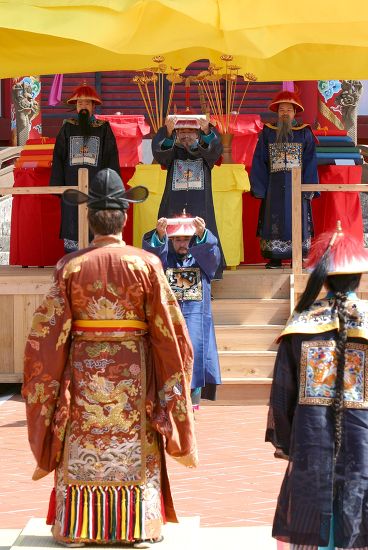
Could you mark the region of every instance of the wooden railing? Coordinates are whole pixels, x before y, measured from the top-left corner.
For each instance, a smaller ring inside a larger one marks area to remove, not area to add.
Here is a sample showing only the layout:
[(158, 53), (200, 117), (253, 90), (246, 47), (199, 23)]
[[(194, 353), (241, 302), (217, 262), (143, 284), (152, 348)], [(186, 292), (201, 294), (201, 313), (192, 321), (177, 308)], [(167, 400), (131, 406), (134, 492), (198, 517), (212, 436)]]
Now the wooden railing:
[[(309, 273), (305, 272), (303, 274), (302, 255), (302, 193), (319, 192), (368, 192), (368, 184), (301, 184), (301, 167), (292, 169), (292, 274), (290, 284), (290, 306), (292, 311), (299, 296), (304, 290)], [(363, 276), (361, 284), (359, 288), (359, 293), (364, 297), (368, 297), (368, 276)]]

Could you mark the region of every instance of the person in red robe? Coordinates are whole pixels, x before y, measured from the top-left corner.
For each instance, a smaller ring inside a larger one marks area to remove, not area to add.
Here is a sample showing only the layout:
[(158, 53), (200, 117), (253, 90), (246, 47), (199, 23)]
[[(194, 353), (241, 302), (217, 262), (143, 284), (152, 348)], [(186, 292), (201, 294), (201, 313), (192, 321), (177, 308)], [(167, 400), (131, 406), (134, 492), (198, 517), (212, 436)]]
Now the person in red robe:
[(88, 248), (64, 256), (56, 266), (51, 289), (35, 313), (25, 350), (23, 396), (26, 402), (29, 442), (37, 464), (33, 479), (38, 479), (51, 472), (55, 474), (55, 487), (50, 503), (48, 522), (52, 524), (53, 535), (58, 542), (75, 546), (87, 543), (130, 543), (141, 545), (148, 541), (160, 541), (163, 520), (177, 521), (169, 488), (164, 451), (186, 466), (195, 467), (198, 461), (190, 393), (193, 352), (183, 315), (171, 290), (157, 256), (124, 244), (121, 229), (126, 221), (129, 202), (141, 202), (148, 194), (146, 188), (138, 187), (125, 192), (121, 178), (112, 169), (103, 169), (95, 177), (88, 196), (76, 190), (67, 190), (63, 197), (70, 203), (87, 202), (89, 223), (95, 237)]

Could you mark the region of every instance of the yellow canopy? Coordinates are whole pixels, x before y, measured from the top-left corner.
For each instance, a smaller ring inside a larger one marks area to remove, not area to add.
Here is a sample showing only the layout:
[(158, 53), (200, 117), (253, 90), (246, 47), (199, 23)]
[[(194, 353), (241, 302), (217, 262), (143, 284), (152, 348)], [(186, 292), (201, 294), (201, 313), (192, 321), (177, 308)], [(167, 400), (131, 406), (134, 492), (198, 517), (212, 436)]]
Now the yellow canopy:
[(368, 13), (366, 0), (356, 0), (351, 5), (341, 0), (301, 0), (294, 2), (287, 0), (2, 0), (0, 7), (0, 78), (33, 74), (38, 74), (140, 69), (152, 65), (152, 55), (165, 55), (165, 64), (183, 69), (194, 60), (207, 58), (217, 62), (221, 54), (233, 54), (235, 63), (242, 67), (242, 72), (254, 72), (262, 81), (273, 80), (368, 79)]

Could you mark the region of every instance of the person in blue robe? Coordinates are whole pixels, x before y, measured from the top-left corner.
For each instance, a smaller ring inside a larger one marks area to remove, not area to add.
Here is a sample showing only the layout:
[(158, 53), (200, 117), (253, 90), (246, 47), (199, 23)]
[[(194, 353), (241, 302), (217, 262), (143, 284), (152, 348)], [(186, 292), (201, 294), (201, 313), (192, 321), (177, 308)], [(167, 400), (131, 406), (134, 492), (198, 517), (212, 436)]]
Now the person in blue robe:
[(193, 373), (191, 385), (193, 406), (197, 408), (201, 399), (216, 400), (216, 386), (221, 384), (221, 377), (211, 304), (211, 282), (221, 261), (221, 256), (217, 239), (206, 226), (203, 218), (197, 217), (189, 224), (168, 225), (167, 218), (160, 218), (157, 223), (156, 229), (145, 234), (143, 238), (142, 247), (147, 251), (154, 253), (161, 259), (169, 284), (175, 295), (187, 324), (194, 351), (194, 360)]
[(174, 116), (167, 118), (164, 126), (159, 129), (152, 141), (152, 151), (154, 159), (167, 169), (166, 184), (159, 208), (158, 217), (172, 218), (178, 215), (185, 209), (188, 215), (206, 220), (206, 226), (217, 239), (221, 253), (222, 259), (215, 275), (216, 279), (222, 278), (222, 272), (226, 264), (222, 250), (217, 227), (213, 201), (211, 172), (216, 162), (220, 159), (223, 149), (220, 136), (216, 129), (206, 120), (195, 116), (187, 115), (186, 120), (178, 119)]
[[(280, 93), (269, 106), (270, 110), (278, 113), (278, 125), (266, 124), (260, 134), (253, 158), (250, 178), (251, 192), (254, 197), (262, 200), (260, 207), (257, 231), (259, 237), (262, 256), (269, 260), (265, 268), (280, 268), (283, 260), (292, 258), (292, 169), (301, 166), (302, 170), (302, 183), (318, 184), (317, 163), (314, 138), (309, 125), (296, 123), (295, 114), (304, 110), (296, 94), (286, 91)], [(314, 193), (305, 193), (302, 202), (302, 242), (303, 256), (307, 256), (313, 234), (313, 226), (311, 202)]]
[[(359, 241), (338, 229), (335, 233), (321, 234), (312, 246), (308, 266), (314, 268), (305, 290), (279, 339), (280, 343), (275, 365), (271, 392), (266, 439), (276, 448), (275, 457), (289, 460), (278, 499), (272, 533), (275, 538), (289, 544), (291, 550), (354, 549), (368, 549), (368, 302), (358, 298), (355, 292), (358, 286), (363, 272), (368, 272), (368, 252)], [(328, 290), (327, 296), (318, 299), (323, 284)]]

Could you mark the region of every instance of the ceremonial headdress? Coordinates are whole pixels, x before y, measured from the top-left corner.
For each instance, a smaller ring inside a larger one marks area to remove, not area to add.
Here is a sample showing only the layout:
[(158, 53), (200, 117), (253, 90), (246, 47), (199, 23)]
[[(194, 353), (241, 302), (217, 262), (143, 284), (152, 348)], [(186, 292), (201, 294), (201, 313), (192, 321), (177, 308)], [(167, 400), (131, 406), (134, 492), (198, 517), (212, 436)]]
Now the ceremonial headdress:
[(68, 104), (76, 104), (78, 99), (85, 99), (90, 100), (99, 105), (102, 104), (102, 101), (93, 87), (84, 83), (75, 89), (70, 97), (67, 101)]
[(143, 186), (138, 186), (125, 190), (123, 182), (119, 175), (113, 169), (107, 168), (99, 171), (92, 180), (89, 190), (88, 195), (76, 189), (69, 189), (65, 191), (62, 196), (64, 201), (68, 204), (74, 205), (86, 203), (88, 207), (93, 210), (125, 210), (129, 208), (130, 203), (140, 203), (147, 199), (149, 193), (147, 188)]
[(175, 130), (180, 129), (194, 129), (199, 130), (200, 128), (199, 120), (206, 120), (206, 115), (201, 114), (197, 114), (189, 108), (184, 111), (180, 112), (173, 115), (168, 115), (169, 120), (174, 118), (176, 119)]
[(313, 303), (319, 294), (328, 276), (333, 275), (349, 275), (360, 274), (368, 272), (368, 250), (364, 248), (363, 243), (350, 234), (343, 232), (340, 221), (338, 221), (336, 232), (324, 232), (316, 238), (311, 248), (306, 264), (306, 268), (312, 271), (309, 277), (306, 288), (303, 293), (295, 309), (300, 312)]
[(278, 112), (279, 104), (282, 103), (290, 103), (294, 105), (297, 112), (303, 112), (304, 108), (298, 95), (294, 92), (287, 91), (283, 91), (278, 93), (270, 104), (269, 109), (274, 112)]
[(168, 218), (166, 231), (169, 238), (176, 237), (192, 237), (195, 233), (196, 229), (193, 222), (194, 218), (187, 216), (184, 210), (183, 214), (175, 218)]
[(326, 275), (348, 274), (368, 272), (368, 251), (358, 239), (342, 230), (341, 221), (338, 221), (336, 231), (323, 233), (316, 238), (311, 248), (310, 253), (306, 262), (306, 269), (313, 270), (323, 263)]

